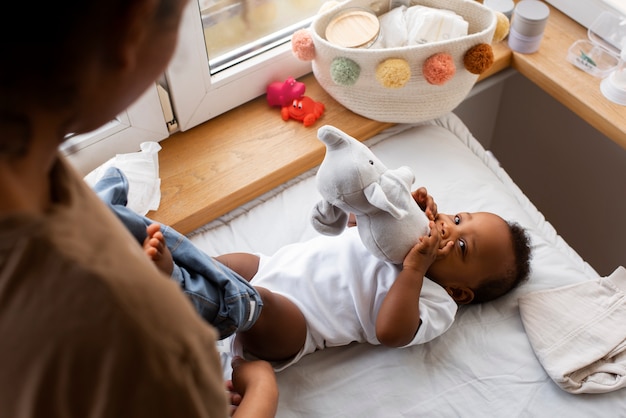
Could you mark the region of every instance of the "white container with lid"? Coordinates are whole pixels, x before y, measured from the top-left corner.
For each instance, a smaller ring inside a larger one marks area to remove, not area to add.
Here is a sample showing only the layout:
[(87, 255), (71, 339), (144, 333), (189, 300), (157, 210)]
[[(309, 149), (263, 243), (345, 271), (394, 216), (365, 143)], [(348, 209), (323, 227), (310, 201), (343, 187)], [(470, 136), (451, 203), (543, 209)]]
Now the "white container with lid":
[(510, 48), (515, 51), (521, 53), (532, 53), (538, 50), (541, 42), (550, 11), (548, 6), (539, 0), (522, 0), (516, 4), (512, 17), (510, 26), (508, 43)]
[(603, 78), (607, 77), (610, 73), (616, 69), (620, 61), (619, 56), (623, 49), (622, 44), (626, 39), (626, 20), (622, 17), (609, 12), (602, 12), (588, 28), (588, 39), (575, 41), (570, 47), (567, 56), (568, 61), (580, 69), (596, 77)]
[(495, 11), (503, 13), (507, 18), (511, 19), (515, 4), (513, 0), (483, 0), (483, 5)]
[(600, 88), (604, 96), (615, 103), (626, 106), (626, 38), (623, 38), (622, 49), (621, 51), (620, 62), (614, 71), (606, 78), (601, 83)]

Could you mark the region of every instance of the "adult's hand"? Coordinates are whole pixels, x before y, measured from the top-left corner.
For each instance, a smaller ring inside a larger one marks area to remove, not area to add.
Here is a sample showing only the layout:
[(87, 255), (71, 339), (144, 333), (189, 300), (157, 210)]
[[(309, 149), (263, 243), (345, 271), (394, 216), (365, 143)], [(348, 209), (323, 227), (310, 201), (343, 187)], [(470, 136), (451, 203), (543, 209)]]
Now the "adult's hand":
[(226, 383), (227, 390), (230, 392), (230, 402), (232, 406), (231, 416), (236, 418), (253, 417), (257, 418), (274, 417), (277, 411), (278, 397), (278, 389), (275, 374), (272, 367), (268, 362), (260, 360), (248, 361), (236, 356), (232, 361), (232, 380)]

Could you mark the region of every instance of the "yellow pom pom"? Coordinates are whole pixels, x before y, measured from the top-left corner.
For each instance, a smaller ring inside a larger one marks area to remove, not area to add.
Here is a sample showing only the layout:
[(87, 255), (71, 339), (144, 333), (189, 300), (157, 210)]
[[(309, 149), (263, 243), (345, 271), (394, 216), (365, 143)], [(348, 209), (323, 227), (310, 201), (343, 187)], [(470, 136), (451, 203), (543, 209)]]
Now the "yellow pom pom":
[(494, 11), (497, 19), (496, 28), (494, 33), (492, 43), (496, 43), (500, 42), (506, 38), (509, 32), (510, 28), (510, 22), (506, 15), (505, 16), (502, 12)]
[(411, 76), (411, 72), (409, 64), (403, 59), (391, 58), (382, 62), (377, 66), (376, 73), (376, 77), (383, 87), (388, 88), (399, 88), (404, 86), (409, 80)]

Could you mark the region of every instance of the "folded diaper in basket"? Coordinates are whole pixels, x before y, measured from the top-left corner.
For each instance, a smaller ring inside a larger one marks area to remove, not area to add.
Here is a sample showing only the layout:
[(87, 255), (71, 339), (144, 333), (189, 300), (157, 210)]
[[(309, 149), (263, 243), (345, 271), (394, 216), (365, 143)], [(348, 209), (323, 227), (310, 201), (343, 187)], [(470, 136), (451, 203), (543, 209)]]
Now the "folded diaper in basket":
[(549, 376), (564, 390), (571, 393), (603, 393), (626, 387), (626, 269), (620, 266), (610, 276), (563, 287), (530, 293), (521, 297), (519, 302), (521, 318), (531, 344), (537, 357)]
[(468, 34), (468, 22), (459, 15), (449, 10), (438, 9), (419, 5), (409, 7), (399, 6), (380, 16), (380, 32), (377, 39), (370, 48), (389, 48), (416, 45), (432, 42), (454, 39)]

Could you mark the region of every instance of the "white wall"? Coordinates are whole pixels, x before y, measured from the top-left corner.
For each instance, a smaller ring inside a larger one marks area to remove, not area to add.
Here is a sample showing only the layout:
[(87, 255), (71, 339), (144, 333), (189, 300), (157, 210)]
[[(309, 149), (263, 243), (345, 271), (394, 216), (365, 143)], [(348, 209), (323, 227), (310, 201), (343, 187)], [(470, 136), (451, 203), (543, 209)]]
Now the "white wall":
[(514, 180), (570, 245), (602, 275), (608, 275), (619, 265), (626, 265), (626, 151), (593, 128), (521, 75), (516, 74), (466, 101), (455, 111), (485, 147), (491, 150)]

